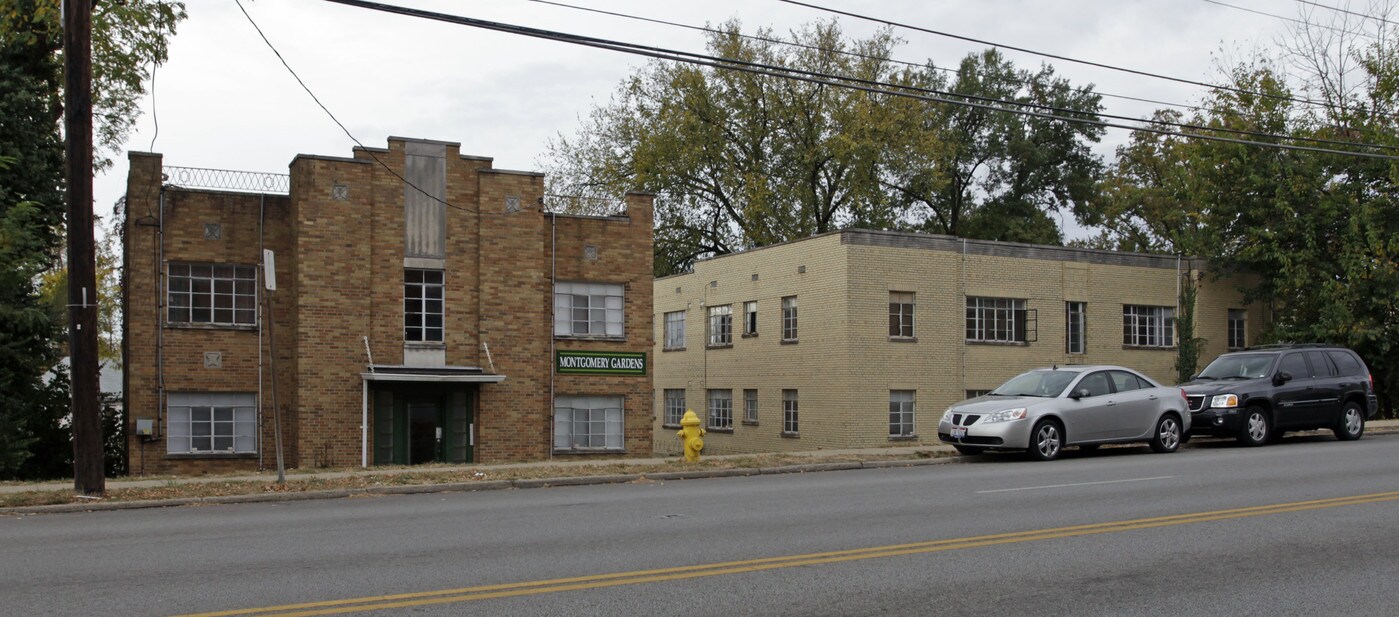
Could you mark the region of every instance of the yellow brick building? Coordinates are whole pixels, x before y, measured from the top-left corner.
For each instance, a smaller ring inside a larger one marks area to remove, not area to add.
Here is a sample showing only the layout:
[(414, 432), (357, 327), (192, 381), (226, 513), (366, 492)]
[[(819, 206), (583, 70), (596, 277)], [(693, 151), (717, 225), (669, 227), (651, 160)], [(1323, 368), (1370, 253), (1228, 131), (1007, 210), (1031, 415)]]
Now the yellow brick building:
[(1055, 364), (1116, 364), (1136, 368), (1163, 383), (1174, 383), (1179, 284), (1185, 275), (1199, 279), (1194, 335), (1204, 339), (1201, 366), (1216, 355), (1247, 344), (1263, 326), (1262, 306), (1246, 304), (1237, 279), (1215, 277), (1202, 270), (1203, 262), (1166, 256), (971, 240), (901, 232), (849, 230), (698, 262), (692, 272), (654, 281), (656, 450), (666, 454), (679, 453), (678, 419), (689, 408), (706, 420), (706, 454), (751, 453), (937, 442), (936, 424), (947, 405), (994, 387), (1024, 370)]

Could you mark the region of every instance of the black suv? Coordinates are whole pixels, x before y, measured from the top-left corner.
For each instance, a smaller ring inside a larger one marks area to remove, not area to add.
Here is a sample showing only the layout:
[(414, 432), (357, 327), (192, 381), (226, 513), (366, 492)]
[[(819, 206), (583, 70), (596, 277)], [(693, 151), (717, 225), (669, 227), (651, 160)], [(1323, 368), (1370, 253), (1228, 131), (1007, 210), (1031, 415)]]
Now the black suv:
[(1376, 413), (1378, 406), (1371, 374), (1359, 356), (1348, 348), (1319, 344), (1289, 344), (1253, 347), (1219, 356), (1189, 382), (1182, 385), (1192, 416), (1191, 433), (1235, 437), (1244, 445), (1257, 446), (1281, 438), (1284, 432), (1330, 428), (1339, 440), (1355, 440), (1362, 436), (1366, 420)]

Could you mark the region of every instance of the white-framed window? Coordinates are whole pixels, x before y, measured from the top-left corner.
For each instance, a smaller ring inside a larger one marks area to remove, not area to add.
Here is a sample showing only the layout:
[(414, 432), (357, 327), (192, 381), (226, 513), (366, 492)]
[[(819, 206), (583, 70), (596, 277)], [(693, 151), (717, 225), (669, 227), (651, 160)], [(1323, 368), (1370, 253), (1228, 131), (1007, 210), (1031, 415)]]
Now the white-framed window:
[(798, 415), (798, 391), (794, 389), (785, 389), (782, 391), (783, 423), (782, 433), (790, 435), (794, 435), (799, 432)]
[(444, 300), (444, 274), (443, 270), (404, 269), (404, 341), (435, 342), (443, 342)]
[(1123, 305), (1123, 344), (1128, 346), (1155, 347), (1165, 348), (1174, 346), (1174, 308), (1157, 306)]
[(561, 282), (554, 285), (554, 332), (556, 336), (603, 337), (619, 338), (624, 336), (624, 287), (620, 284), (573, 282)]
[(1227, 317), (1228, 319), (1228, 332), (1227, 336), (1229, 349), (1242, 349), (1247, 347), (1247, 337), (1246, 333), (1247, 317), (1246, 311), (1242, 309), (1228, 309)]
[(798, 339), (798, 327), (797, 296), (788, 296), (781, 299), (782, 324), (782, 340), (787, 341), (793, 341)]
[(167, 398), (167, 452), (171, 454), (235, 453), (253, 453), (257, 451), (257, 401), (254, 393), (170, 393)]
[(894, 338), (914, 338), (914, 322), (915, 292), (898, 292), (890, 291), (889, 296), (889, 337)]
[(254, 266), (198, 263), (171, 263), (168, 268), (167, 321), (171, 323), (191, 323), (234, 326), (250, 326), (257, 324), (257, 311), (256, 270)]
[(965, 392), (965, 398), (970, 399), (975, 398), (989, 394), (992, 390), (982, 389), (966, 389)]
[(1017, 343), (1028, 342), (1028, 313), (1025, 300), (1019, 299), (976, 297), (967, 297), (966, 302), (966, 341), (978, 342)]
[(732, 345), (732, 305), (709, 306), (709, 319), (708, 346), (714, 346)]
[(756, 389), (745, 389), (744, 392), (744, 422), (750, 424), (758, 424), (758, 393)]
[(623, 396), (560, 396), (555, 398), (554, 449), (560, 451), (609, 450), (618, 451), (624, 450)]
[(758, 331), (757, 324), (757, 301), (748, 301), (744, 303), (744, 313), (743, 336), (752, 336), (757, 335)]
[(916, 392), (912, 390), (890, 390), (889, 413), (890, 417), (889, 432), (889, 437), (909, 437), (914, 436), (914, 418), (916, 399)]
[(729, 430), (733, 429), (733, 410), (732, 391), (727, 389), (713, 389), (708, 391), (708, 410), (709, 428), (714, 429)]
[(685, 348), (685, 331), (686, 311), (673, 311), (664, 314), (664, 349), (672, 350)]
[(679, 426), (684, 414), (686, 410), (685, 395), (685, 389), (664, 389), (664, 409), (663, 424), (666, 426)]
[(1070, 354), (1082, 354), (1086, 352), (1086, 302), (1065, 302), (1066, 318), (1066, 352)]

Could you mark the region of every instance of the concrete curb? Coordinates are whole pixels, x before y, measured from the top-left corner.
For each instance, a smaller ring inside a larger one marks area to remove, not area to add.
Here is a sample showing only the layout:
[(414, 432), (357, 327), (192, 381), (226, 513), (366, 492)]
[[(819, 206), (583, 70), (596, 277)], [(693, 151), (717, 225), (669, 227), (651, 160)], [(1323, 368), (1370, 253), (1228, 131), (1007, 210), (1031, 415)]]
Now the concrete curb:
[(619, 474), (473, 482), (388, 486), (296, 492), (271, 492), (207, 497), (158, 500), (77, 503), (0, 508), (0, 516), (141, 509), (214, 504), (237, 504), (337, 499), (363, 495), (399, 495), (596, 485), (625, 483), (645, 480), (662, 481), (754, 476), (764, 475), (923, 466), (953, 462), (954, 457), (898, 460), (858, 461), (802, 464), (760, 468), (736, 468), (629, 474)]

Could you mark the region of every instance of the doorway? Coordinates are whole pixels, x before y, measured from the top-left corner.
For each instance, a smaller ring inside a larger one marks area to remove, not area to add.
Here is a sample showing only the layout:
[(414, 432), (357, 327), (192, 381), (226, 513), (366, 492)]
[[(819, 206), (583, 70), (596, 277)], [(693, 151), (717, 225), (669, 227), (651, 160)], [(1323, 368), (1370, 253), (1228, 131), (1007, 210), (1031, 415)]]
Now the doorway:
[(472, 463), (474, 446), (474, 386), (404, 383), (378, 389), (373, 394), (373, 461), (375, 465), (416, 465), (435, 462), (458, 463)]

